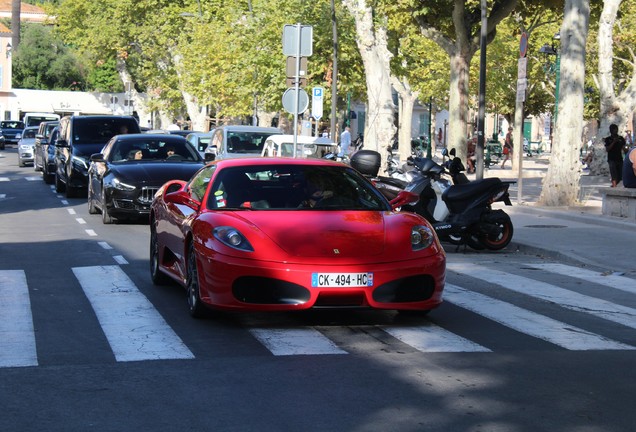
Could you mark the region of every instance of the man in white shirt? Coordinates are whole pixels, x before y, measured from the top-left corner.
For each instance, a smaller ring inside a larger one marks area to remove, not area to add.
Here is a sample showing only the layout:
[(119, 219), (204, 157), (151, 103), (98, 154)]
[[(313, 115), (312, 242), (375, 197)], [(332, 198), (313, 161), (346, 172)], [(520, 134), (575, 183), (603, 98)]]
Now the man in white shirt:
[(346, 126), (344, 131), (343, 131), (341, 135), (340, 146), (340, 151), (338, 155), (340, 157), (346, 156), (350, 156), (350, 150), (351, 140), (350, 127)]

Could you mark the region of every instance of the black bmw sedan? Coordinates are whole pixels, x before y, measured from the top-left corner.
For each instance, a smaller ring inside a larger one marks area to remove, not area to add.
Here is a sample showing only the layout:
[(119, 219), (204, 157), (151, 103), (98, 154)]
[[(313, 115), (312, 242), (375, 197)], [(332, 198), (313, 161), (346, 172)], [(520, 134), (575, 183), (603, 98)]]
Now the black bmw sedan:
[(155, 193), (166, 181), (175, 179), (189, 180), (196, 171), (204, 165), (204, 161), (197, 151), (192, 148), (182, 136), (162, 134), (128, 134), (115, 136), (106, 144), (101, 153), (93, 154), (90, 159), (88, 186), (88, 209), (91, 214), (101, 213), (103, 224), (113, 223), (114, 219), (139, 219), (147, 216)]

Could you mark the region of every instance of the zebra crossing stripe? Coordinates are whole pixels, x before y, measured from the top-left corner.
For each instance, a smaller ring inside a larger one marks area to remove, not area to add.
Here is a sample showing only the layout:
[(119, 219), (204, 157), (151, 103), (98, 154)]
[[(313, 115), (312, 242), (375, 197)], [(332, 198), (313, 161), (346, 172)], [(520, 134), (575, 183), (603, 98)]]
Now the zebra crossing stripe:
[(509, 290), (543, 300), (571, 310), (582, 312), (632, 328), (636, 329), (636, 309), (612, 303), (608, 301), (577, 293), (572, 291), (539, 281), (493, 269), (488, 269), (468, 263), (454, 263), (446, 267), (453, 270), (500, 286)]
[(38, 365), (34, 327), (31, 310), (29, 292), (25, 273), (21, 270), (2, 270), (0, 274), (0, 367), (21, 367)]
[(587, 331), (553, 319), (482, 294), (470, 291), (454, 285), (446, 284), (444, 291), (444, 298), (454, 304), (518, 331), (552, 343), (570, 350), (632, 350), (636, 348)]
[(337, 347), (335, 343), (316, 330), (311, 328), (284, 329), (266, 328), (253, 328), (249, 330), (251, 334), (265, 346), (270, 352), (276, 356), (300, 355), (347, 354), (347, 352)]
[(528, 267), (568, 276), (601, 285), (607, 286), (615, 289), (624, 291), (629, 293), (636, 294), (636, 281), (630, 278), (614, 274), (604, 275), (595, 271), (554, 263), (530, 264)]
[(422, 352), (491, 352), (491, 350), (476, 343), (448, 331), (440, 327), (433, 324), (423, 326), (405, 327), (381, 326), (380, 328), (397, 339)]
[(137, 288), (119, 266), (74, 267), (73, 270), (96, 314), (117, 361), (130, 361), (172, 359), (190, 359), (194, 356), (145, 296)]

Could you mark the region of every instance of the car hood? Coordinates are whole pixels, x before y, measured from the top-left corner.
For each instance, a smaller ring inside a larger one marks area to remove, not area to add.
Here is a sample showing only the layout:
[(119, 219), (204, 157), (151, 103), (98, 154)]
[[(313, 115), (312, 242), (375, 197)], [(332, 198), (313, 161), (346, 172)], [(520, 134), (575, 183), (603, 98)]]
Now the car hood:
[(168, 162), (164, 161), (152, 162), (142, 162), (133, 162), (117, 165), (111, 165), (110, 173), (125, 182), (147, 185), (160, 186), (170, 180), (189, 180), (195, 172), (203, 166), (203, 162)]
[(387, 238), (385, 217), (383, 212), (373, 211), (302, 211), (296, 212), (240, 211), (235, 214), (254, 225), (288, 254), (297, 257), (352, 257), (361, 258), (381, 255), (387, 250)]

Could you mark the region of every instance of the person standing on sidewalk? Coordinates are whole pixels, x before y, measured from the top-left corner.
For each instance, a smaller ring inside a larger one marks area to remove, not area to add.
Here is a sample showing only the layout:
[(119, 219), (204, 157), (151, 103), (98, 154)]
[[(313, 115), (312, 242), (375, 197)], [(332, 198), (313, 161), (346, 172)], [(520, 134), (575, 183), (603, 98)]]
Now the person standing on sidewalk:
[(622, 170), (622, 178), (623, 184), (625, 188), (636, 188), (636, 151), (634, 151), (636, 147), (631, 147), (628, 151), (624, 160)]
[(501, 165), (501, 168), (504, 169), (505, 162), (510, 159), (512, 164), (512, 162), (511, 157), (513, 149), (513, 136), (512, 134), (513, 128), (511, 127), (508, 128), (508, 133), (506, 134), (505, 141), (503, 147), (503, 152), (504, 158)]
[(608, 156), (608, 163), (611, 177), (612, 187), (616, 187), (622, 180), (623, 160), (622, 154), (623, 148), (626, 144), (625, 139), (618, 134), (618, 126), (615, 124), (611, 124), (609, 128), (610, 132), (610, 135), (604, 139), (604, 143)]
[(340, 157), (350, 157), (351, 148), (350, 150), (351, 140), (350, 127), (347, 125), (341, 135), (340, 146), (340, 151), (338, 155)]

